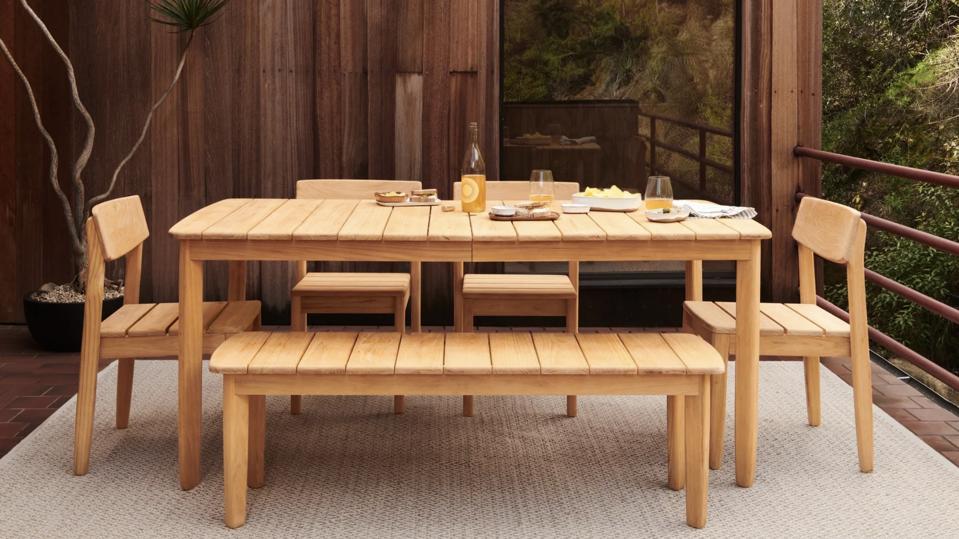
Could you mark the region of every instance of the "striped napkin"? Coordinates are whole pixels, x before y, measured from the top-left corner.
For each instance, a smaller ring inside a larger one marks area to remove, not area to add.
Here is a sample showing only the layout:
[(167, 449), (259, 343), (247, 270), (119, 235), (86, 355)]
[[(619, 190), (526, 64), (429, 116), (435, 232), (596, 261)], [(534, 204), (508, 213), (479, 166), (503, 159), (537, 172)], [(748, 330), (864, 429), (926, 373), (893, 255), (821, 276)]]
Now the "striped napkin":
[(724, 206), (725, 205), (708, 204), (683, 200), (674, 201), (674, 205), (684, 207), (689, 210), (691, 216), (699, 218), (724, 218), (751, 219), (755, 218), (758, 214), (754, 208), (750, 207)]

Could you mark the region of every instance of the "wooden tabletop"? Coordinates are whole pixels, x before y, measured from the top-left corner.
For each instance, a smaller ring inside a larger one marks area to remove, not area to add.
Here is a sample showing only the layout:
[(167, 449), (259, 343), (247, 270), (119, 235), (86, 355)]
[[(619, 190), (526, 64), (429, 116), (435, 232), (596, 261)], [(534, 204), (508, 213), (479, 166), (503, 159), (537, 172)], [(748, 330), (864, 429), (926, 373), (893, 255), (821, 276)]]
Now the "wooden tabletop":
[[(562, 214), (557, 221), (517, 222), (492, 221), (486, 213), (443, 212), (440, 206), (426, 207), (383, 207), (370, 200), (244, 199), (226, 199), (203, 208), (183, 219), (169, 230), (179, 240), (258, 240), (408, 242), (504, 242), (637, 241), (746, 240), (771, 238), (770, 230), (757, 222), (746, 219), (690, 219), (677, 223), (654, 223), (647, 220), (642, 209), (629, 213), (595, 211), (584, 215)], [(503, 201), (488, 201), (490, 207)]]

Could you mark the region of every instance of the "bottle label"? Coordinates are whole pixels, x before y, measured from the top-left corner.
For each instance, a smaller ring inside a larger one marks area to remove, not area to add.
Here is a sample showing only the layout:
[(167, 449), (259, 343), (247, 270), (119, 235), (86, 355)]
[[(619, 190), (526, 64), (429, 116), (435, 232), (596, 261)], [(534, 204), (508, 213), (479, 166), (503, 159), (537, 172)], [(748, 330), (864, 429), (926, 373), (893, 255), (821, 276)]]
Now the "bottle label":
[(486, 178), (484, 174), (466, 174), (461, 176), (461, 199), (463, 211), (471, 213), (480, 213), (485, 211), (486, 201)]

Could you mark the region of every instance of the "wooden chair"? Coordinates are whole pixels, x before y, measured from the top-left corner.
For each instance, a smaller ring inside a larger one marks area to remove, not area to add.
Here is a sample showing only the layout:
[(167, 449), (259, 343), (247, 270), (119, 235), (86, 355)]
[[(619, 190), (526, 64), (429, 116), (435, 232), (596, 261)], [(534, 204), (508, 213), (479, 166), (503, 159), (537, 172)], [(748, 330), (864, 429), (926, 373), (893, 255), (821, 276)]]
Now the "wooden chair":
[[(798, 244), (800, 292), (800, 304), (764, 303), (760, 305), (760, 355), (804, 357), (808, 424), (818, 426), (821, 421), (819, 369), (820, 356), (848, 356), (852, 362), (854, 402), (859, 462), (862, 473), (873, 471), (873, 443), (872, 396), (864, 274), (864, 253), (866, 226), (858, 211), (832, 202), (806, 197), (801, 202), (792, 235)], [(684, 327), (704, 337), (728, 360), (729, 354), (735, 354), (736, 304), (732, 303), (699, 301), (687, 301), (684, 305)], [(846, 267), (850, 320), (848, 324), (816, 305), (816, 291), (814, 255)], [(722, 461), (726, 391), (726, 374), (714, 378), (712, 398), (713, 409), (710, 445), (710, 467), (718, 469)]]
[[(77, 476), (88, 472), (95, 406), (98, 365), (100, 359), (118, 359), (116, 428), (121, 429), (128, 427), (132, 393), (134, 358), (176, 358), (179, 350), (178, 327), (179, 307), (177, 303), (139, 303), (143, 242), (150, 236), (139, 196), (131, 196), (100, 203), (91, 210), (93, 215), (86, 223), (88, 269), (86, 281), (86, 295), (75, 425), (74, 471)], [(236, 302), (207, 302), (203, 303), (204, 335), (204, 352), (209, 354), (230, 335), (258, 328), (260, 323), (260, 301), (240, 301)], [(125, 258), (124, 306), (101, 323), (104, 292), (105, 262)]]
[[(578, 300), (579, 262), (571, 260), (568, 264), (568, 275), (502, 274), (465, 274), (462, 262), (454, 264), (454, 317), (457, 330), (473, 332), (475, 316), (556, 316), (565, 318), (567, 333), (578, 333)], [(488, 181), (486, 185), (487, 201), (520, 201), (529, 199), (529, 181)], [(555, 182), (554, 186), (555, 200), (570, 200), (574, 194), (580, 191), (577, 182)], [(567, 399), (567, 415), (575, 418), (577, 411), (577, 397), (571, 394)], [(464, 396), (464, 416), (473, 416), (473, 396)], [(461, 182), (454, 182), (454, 201), (461, 198)]]
[[(418, 332), (421, 328), (421, 262), (410, 262), (410, 273), (307, 272), (307, 260), (296, 262), (296, 285), (292, 288), (291, 307), (292, 329), (296, 331), (307, 331), (307, 314), (329, 314), (360, 313), (393, 314), (395, 330), (404, 333), (407, 304), (411, 304), (411, 331)], [(297, 181), (296, 198), (321, 199), (345, 201), (344, 211), (350, 211), (349, 201), (372, 200), (376, 191), (410, 191), (422, 188), (421, 181), (329, 179), (311, 179)], [(298, 414), (301, 410), (301, 396), (295, 394), (291, 399), (291, 413)], [(394, 410), (398, 415), (403, 412), (404, 404), (402, 396), (394, 396)]]

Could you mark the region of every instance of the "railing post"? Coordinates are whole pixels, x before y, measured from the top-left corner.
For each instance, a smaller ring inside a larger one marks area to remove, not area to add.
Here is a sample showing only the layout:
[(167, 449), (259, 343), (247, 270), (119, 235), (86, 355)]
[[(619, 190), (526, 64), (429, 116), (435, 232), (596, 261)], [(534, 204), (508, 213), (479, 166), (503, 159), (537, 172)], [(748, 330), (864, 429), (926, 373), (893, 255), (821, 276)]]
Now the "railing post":
[(705, 193), (706, 189), (707, 166), (706, 163), (706, 138), (707, 132), (701, 128), (699, 130), (699, 157), (698, 161), (699, 165), (699, 189), (701, 193)]
[(650, 117), (650, 167), (649, 169), (650, 175), (657, 175), (656, 166), (656, 118), (651, 116)]

